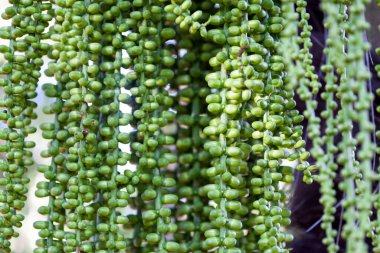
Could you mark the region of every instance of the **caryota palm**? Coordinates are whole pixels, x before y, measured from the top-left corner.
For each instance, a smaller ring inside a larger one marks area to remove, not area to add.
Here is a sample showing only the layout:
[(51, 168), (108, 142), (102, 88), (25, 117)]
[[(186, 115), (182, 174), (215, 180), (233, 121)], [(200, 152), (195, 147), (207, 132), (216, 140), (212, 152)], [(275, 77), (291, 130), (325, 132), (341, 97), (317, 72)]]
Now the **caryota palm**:
[[(374, 210), (379, 214), (378, 193), (374, 192), (380, 176), (373, 164), (378, 148), (372, 134), (377, 130), (372, 120), (374, 93), (367, 87), (371, 77), (366, 56), (371, 44), (365, 39), (369, 23), (365, 20), (366, 0), (321, 2), (327, 38), (321, 72), (317, 74), (313, 61), (310, 17), (305, 0), (208, 0), (202, 1), (176, 0), (68, 0), (12, 0), (1, 16), (11, 24), (0, 29), (0, 37), (8, 42), (0, 48), (6, 62), (1, 67), (0, 119), (5, 125), (0, 130), (0, 169), (3, 175), (0, 179), (0, 250), (11, 253), (11, 240), (19, 235), (30, 177), (27, 172), (34, 169), (33, 149), (36, 144), (29, 137), (38, 130), (32, 125), (36, 117), (36, 89), (40, 86), (51, 103), (42, 107), (44, 113), (52, 115), (51, 121), (45, 120), (40, 126), (42, 137), (50, 142), (40, 156), (49, 159), (49, 163), (36, 166), (45, 179), (36, 184), (36, 196), (48, 201), (37, 210), (44, 218), (33, 223), (39, 237), (34, 253), (73, 252), (188, 253), (192, 252), (245, 253), (251, 252), (278, 253), (292, 252), (288, 244), (293, 240), (289, 202), (295, 170), (301, 171), (304, 184), (319, 183), (323, 208), (321, 227), (327, 232), (323, 241), (329, 253), (340, 251), (335, 238), (342, 236), (347, 242), (346, 253), (368, 252), (367, 238), (372, 239), (374, 252), (379, 250), (378, 217), (369, 220)], [(338, 187), (345, 195), (342, 231), (334, 227), (337, 201), (334, 178), (340, 173), (342, 180)], [(298, 97), (305, 102), (305, 111), (296, 103)], [(50, 77), (50, 83), (41, 83), (42, 77)], [(302, 123), (305, 117), (308, 121), (304, 130)]]

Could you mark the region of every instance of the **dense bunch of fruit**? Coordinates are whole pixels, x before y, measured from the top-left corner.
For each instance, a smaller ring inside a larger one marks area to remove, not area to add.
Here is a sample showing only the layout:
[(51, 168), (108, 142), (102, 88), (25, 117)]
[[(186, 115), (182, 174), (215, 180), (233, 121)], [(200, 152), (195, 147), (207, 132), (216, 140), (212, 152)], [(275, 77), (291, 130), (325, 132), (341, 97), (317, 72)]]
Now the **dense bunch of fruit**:
[(53, 17), (52, 4), (48, 1), (38, 1), (25, 0), (14, 2), (12, 6), (6, 8), (2, 15), (3, 19), (11, 21), (11, 25), (7, 27), (2, 27), (0, 31), (0, 38), (7, 40), (9, 44), (0, 46), (0, 50), (6, 61), (1, 67), (0, 72), (4, 76), (0, 81), (2, 95), (0, 101), (0, 120), (6, 123), (6, 127), (0, 130), (0, 152), (6, 156), (0, 160), (0, 170), (3, 176), (0, 180), (0, 248), (9, 249), (10, 245), (10, 238), (19, 236), (16, 228), (20, 227), (24, 217), (19, 211), (25, 206), (27, 186), (30, 180), (26, 174), (27, 168), (33, 164), (32, 153), (29, 149), (34, 147), (35, 143), (27, 140), (28, 135), (36, 132), (36, 128), (31, 125), (31, 121), (38, 116), (34, 111), (37, 105), (33, 100), (37, 95), (36, 90), (44, 55), (50, 50), (50, 45), (42, 41), (49, 39), (49, 34), (45, 31)]
[[(25, 174), (33, 163), (31, 148), (36, 144), (26, 138), (37, 130), (30, 124), (37, 116), (34, 110), (37, 85), (42, 74), (55, 81), (41, 85), (46, 97), (53, 98), (52, 103), (44, 107), (43, 112), (54, 116), (54, 121), (41, 124), (42, 136), (51, 141), (41, 157), (49, 158), (50, 164), (37, 167), (46, 179), (37, 184), (36, 197), (48, 198), (48, 204), (37, 211), (47, 218), (33, 223), (40, 236), (36, 243), (35, 253), (72, 252), (154, 252), (283, 253), (290, 252), (286, 245), (294, 237), (284, 228), (291, 223), (286, 185), (292, 184), (294, 168), (303, 172), (303, 181), (309, 184), (315, 180), (320, 181), (324, 211), (322, 226), (326, 231), (325, 243), (331, 253), (339, 250), (334, 242), (337, 232), (332, 226), (336, 203), (333, 180), (338, 166), (342, 167), (343, 182), (339, 186), (346, 194), (343, 236), (348, 240), (348, 252), (366, 252), (365, 237), (370, 235), (378, 248), (377, 230), (372, 233), (371, 226), (380, 227), (377, 220), (372, 225), (368, 219), (375, 197), (371, 196), (371, 182), (380, 179), (371, 169), (375, 146), (371, 134), (374, 128), (368, 114), (373, 97), (365, 86), (370, 77), (364, 57), (369, 45), (363, 42), (363, 34), (368, 25), (363, 19), (366, 1), (322, 1), (328, 32), (322, 97), (326, 105), (322, 115), (316, 115), (317, 104), (313, 97), (322, 88), (312, 64), (309, 17), (304, 0), (203, 0), (148, 0), (58, 0), (52, 1), (12, 0), (2, 17), (11, 21), (11, 26), (0, 29), (0, 37), (9, 41), (9, 45), (0, 47), (6, 61), (0, 71), (5, 77), (1, 79), (0, 118), (7, 126), (0, 130), (0, 152), (5, 155), (0, 161), (0, 250), (11, 253), (10, 239), (18, 236), (17, 229), (24, 218), (20, 212), (26, 199), (28, 178)], [(307, 161), (310, 155), (305, 148), (301, 123), (304, 117), (296, 108), (295, 91), (306, 103), (305, 115), (308, 119), (308, 135), (313, 142), (312, 154), (321, 173), (317, 176)], [(321, 118), (325, 119), (327, 129), (320, 131)], [(353, 124), (358, 126), (358, 135), (353, 134)], [(340, 131), (342, 138), (338, 142), (334, 137)], [(40, 72), (45, 60), (46, 71)]]

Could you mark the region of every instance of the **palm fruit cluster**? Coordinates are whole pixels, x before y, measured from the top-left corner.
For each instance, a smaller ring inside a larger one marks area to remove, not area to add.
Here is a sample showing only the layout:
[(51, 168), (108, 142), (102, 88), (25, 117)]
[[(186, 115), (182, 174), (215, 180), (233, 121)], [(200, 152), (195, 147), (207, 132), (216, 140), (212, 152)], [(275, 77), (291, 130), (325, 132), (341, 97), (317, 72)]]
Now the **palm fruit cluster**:
[(5, 20), (9, 20), (10, 26), (0, 28), (0, 38), (6, 41), (8, 45), (1, 45), (0, 50), (6, 62), (2, 66), (0, 70), (2, 77), (0, 81), (1, 92), (0, 105), (2, 109), (0, 113), (0, 120), (5, 124), (0, 130), (0, 151), (3, 156), (0, 161), (0, 169), (2, 176), (0, 180), (0, 248), (6, 250), (3, 252), (10, 252), (10, 239), (19, 235), (17, 228), (21, 227), (24, 217), (21, 211), (25, 204), (28, 184), (30, 180), (26, 173), (33, 164), (32, 152), (30, 149), (34, 147), (35, 143), (28, 139), (29, 135), (35, 133), (36, 129), (31, 123), (37, 116), (35, 109), (37, 105), (33, 100), (37, 95), (36, 91), (44, 55), (46, 55), (50, 48), (49, 44), (43, 42), (50, 36), (46, 29), (52, 19), (52, 4), (48, 1), (38, 1), (25, 0), (14, 2), (11, 6), (7, 7), (1, 16)]
[[(11, 253), (11, 239), (17, 237), (24, 218), (20, 211), (24, 207), (29, 179), (27, 172), (31, 169), (34, 143), (27, 138), (37, 130), (31, 123), (36, 117), (36, 90), (39, 85), (51, 102), (43, 107), (43, 112), (52, 115), (52, 120), (41, 123), (42, 136), (50, 142), (40, 156), (47, 159), (47, 164), (36, 166), (45, 179), (37, 183), (36, 196), (48, 201), (37, 210), (44, 218), (33, 223), (39, 236), (34, 253), (73, 252), (187, 253), (194, 252), (243, 253), (248, 252), (281, 253), (291, 252), (287, 245), (294, 238), (286, 228), (291, 222), (287, 205), (290, 195), (286, 188), (294, 181), (293, 174), (295, 169), (303, 172), (303, 181), (309, 185), (315, 180), (320, 183), (324, 210), (321, 227), (326, 230), (325, 243), (330, 253), (339, 251), (335, 241), (338, 231), (332, 226), (337, 204), (334, 181), (340, 167), (342, 181), (338, 187), (345, 192), (343, 237), (347, 240), (347, 252), (367, 252), (366, 237), (372, 238), (376, 250), (379, 246), (379, 220), (371, 222), (368, 218), (380, 195), (372, 195), (372, 184), (379, 180), (372, 163), (376, 149), (372, 135), (375, 128), (368, 114), (373, 97), (366, 85), (370, 77), (365, 58), (370, 45), (363, 40), (368, 24), (364, 18), (366, 0), (340, 1), (321, 1), (328, 33), (325, 52), (326, 61), (322, 68), (323, 80), (319, 80), (313, 64), (310, 19), (304, 0), (206, 0), (202, 1), (182, 0), (58, 0), (52, 1), (12, 0), (2, 15), (11, 25), (0, 29), (0, 37), (9, 44), (0, 48), (5, 60), (1, 68), (0, 120), (5, 124), (0, 130), (0, 171), (0, 250)], [(301, 123), (305, 116), (308, 120), (307, 134), (312, 143), (311, 154), (317, 163), (310, 167)], [(298, 111), (295, 94), (305, 101), (306, 111)], [(320, 116), (317, 112), (317, 93), (321, 96), (324, 109)], [(49, 83), (41, 83), (48, 77)]]
[[(319, 172), (314, 178), (320, 185), (321, 196), (320, 201), (323, 207), (323, 215), (320, 220), (322, 229), (327, 233), (323, 241), (329, 253), (340, 252), (338, 243), (341, 236), (346, 242), (345, 252), (368, 252), (367, 237), (372, 240), (374, 252), (378, 252), (378, 218), (371, 222), (373, 209), (378, 210), (378, 174), (375, 167), (375, 156), (376, 147), (373, 102), (374, 98), (371, 79), (369, 54), (370, 46), (366, 35), (369, 25), (365, 17), (366, 6), (370, 1), (322, 1), (320, 6), (325, 16), (324, 25), (326, 32), (326, 38), (324, 52), (324, 61), (322, 65), (319, 82), (312, 64), (313, 59), (310, 53), (311, 41), (311, 28), (307, 23), (309, 16), (306, 10), (306, 1), (285, 1), (288, 13), (283, 41), (289, 44), (295, 53), (288, 63), (289, 87), (297, 87), (300, 98), (305, 101), (306, 109), (303, 113), (308, 120), (308, 126), (306, 132), (312, 143), (311, 154), (316, 161), (315, 165)], [(338, 212), (338, 207), (343, 208), (339, 228), (334, 225)], [(338, 202), (336, 188), (343, 192), (344, 199)], [(296, 33), (297, 20), (301, 33), (294, 37)], [(298, 18), (293, 13), (293, 9), (299, 13)], [(294, 80), (300, 80), (297, 84)], [(318, 220), (315, 225), (319, 224)]]

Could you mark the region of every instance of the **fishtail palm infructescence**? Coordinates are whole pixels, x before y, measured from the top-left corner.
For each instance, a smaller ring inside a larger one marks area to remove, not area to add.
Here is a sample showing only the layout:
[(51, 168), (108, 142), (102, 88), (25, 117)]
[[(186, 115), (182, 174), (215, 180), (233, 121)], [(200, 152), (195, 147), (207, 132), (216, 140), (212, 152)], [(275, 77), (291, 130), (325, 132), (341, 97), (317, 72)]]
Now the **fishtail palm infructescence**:
[[(365, 19), (367, 0), (337, 1), (320, 1), (321, 11), (314, 12), (319, 3), (311, 2), (311, 12), (305, 0), (215, 0), (203, 1), (181, 0), (68, 0), (12, 0), (2, 15), (11, 25), (0, 29), (0, 38), (7, 40), (7, 45), (0, 47), (6, 61), (1, 70), (0, 120), (6, 125), (0, 129), (1, 170), (4, 176), (0, 179), (0, 250), (11, 253), (11, 239), (17, 237), (24, 218), (20, 211), (25, 206), (28, 178), (27, 170), (33, 168), (32, 149), (36, 144), (28, 139), (36, 130), (31, 121), (37, 117), (34, 100), (41, 75), (52, 78), (53, 82), (41, 84), (46, 96), (54, 101), (43, 108), (44, 113), (54, 115), (52, 122), (41, 123), (42, 136), (51, 141), (41, 156), (49, 159), (49, 164), (37, 166), (46, 179), (37, 183), (36, 197), (48, 198), (48, 204), (37, 211), (47, 218), (34, 223), (40, 238), (36, 241), (35, 253), (72, 252), (152, 252), (285, 253), (302, 244), (298, 238), (293, 244), (292, 230), (285, 229), (292, 222), (299, 225), (307, 218), (297, 216), (296, 201), (301, 188), (289, 191), (297, 170), (306, 184), (316, 181), (320, 184), (322, 211), (321, 227), (326, 233), (323, 240), (329, 253), (338, 252), (340, 243), (335, 240), (341, 236), (348, 242), (344, 250), (349, 253), (368, 252), (368, 237), (372, 242), (374, 252), (379, 252), (379, 222), (377, 212), (370, 221), (371, 211), (380, 209), (376, 187), (380, 178), (373, 160), (378, 149), (374, 137), (374, 100), (368, 56), (370, 45), (365, 37), (369, 24)], [(313, 46), (312, 25), (317, 19), (316, 13), (323, 14), (324, 39), (316, 40), (323, 46), (318, 52)], [(333, 224), (340, 204), (344, 208), (342, 234)], [(340, 174), (339, 189), (343, 192), (344, 200), (338, 203), (334, 179)], [(292, 207), (295, 211), (292, 217), (288, 202), (293, 195)]]

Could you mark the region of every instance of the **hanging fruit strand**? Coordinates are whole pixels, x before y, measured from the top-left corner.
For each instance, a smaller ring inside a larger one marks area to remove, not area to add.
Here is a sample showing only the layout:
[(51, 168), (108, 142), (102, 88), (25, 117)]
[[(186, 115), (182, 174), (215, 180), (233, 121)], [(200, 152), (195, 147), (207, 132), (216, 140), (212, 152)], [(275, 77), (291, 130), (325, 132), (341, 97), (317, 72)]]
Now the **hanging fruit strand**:
[(67, 111), (63, 106), (64, 101), (61, 96), (65, 90), (65, 85), (68, 81), (67, 74), (63, 75), (64, 71), (60, 59), (60, 53), (64, 54), (65, 48), (61, 41), (62, 36), (56, 33), (62, 32), (62, 27), (64, 20), (62, 17), (66, 6), (62, 5), (58, 5), (54, 11), (55, 23), (52, 27), (49, 34), (52, 41), (57, 42), (52, 45), (48, 55), (53, 61), (48, 63), (48, 68), (45, 72), (47, 77), (55, 77), (57, 81), (57, 85), (47, 83), (42, 86), (46, 96), (55, 98), (55, 102), (43, 108), (45, 114), (54, 114), (54, 123), (42, 123), (40, 126), (44, 138), (51, 139), (49, 146), (47, 150), (42, 151), (41, 156), (44, 158), (51, 158), (50, 166), (42, 165), (39, 168), (39, 172), (43, 173), (48, 182), (39, 182), (35, 194), (38, 197), (49, 197), (48, 205), (39, 207), (38, 212), (42, 215), (47, 215), (47, 221), (38, 221), (34, 223), (34, 227), (41, 230), (39, 233), (40, 238), (36, 242), (36, 247), (33, 252), (44, 252), (48, 250), (57, 252), (63, 249), (63, 239), (65, 236), (65, 221), (66, 212), (63, 206), (64, 200), (64, 195), (67, 190), (67, 183), (69, 180), (69, 175), (67, 170), (63, 164), (68, 153), (68, 145), (66, 144), (69, 134), (65, 126), (68, 119), (68, 115)]
[[(176, 209), (176, 222), (178, 226), (177, 232), (174, 236), (177, 242), (180, 242), (180, 252), (185, 252), (201, 250), (201, 233), (200, 229), (203, 206), (207, 204), (198, 196), (198, 189), (202, 185), (201, 168), (207, 164), (208, 156), (202, 147), (205, 141), (201, 139), (201, 116), (206, 110), (204, 99), (209, 93), (209, 89), (204, 81), (204, 77), (208, 71), (208, 62), (201, 59), (198, 63), (196, 55), (202, 52), (202, 46), (198, 43), (202, 38), (197, 34), (188, 34), (184, 31), (177, 31), (178, 44), (177, 47), (177, 78), (174, 80), (178, 90), (177, 116), (178, 135), (177, 136), (176, 147), (178, 151), (178, 161), (177, 176), (179, 185), (177, 191), (180, 200)], [(186, 51), (185, 55), (182, 51)]]
[(351, 99), (355, 101), (354, 108), (355, 112), (354, 119), (359, 124), (359, 131), (355, 137), (358, 145), (360, 149), (357, 152), (358, 164), (356, 165), (360, 174), (360, 178), (358, 178), (356, 191), (357, 197), (355, 201), (356, 208), (358, 212), (358, 217), (359, 229), (354, 233), (350, 233), (352, 240), (356, 239), (363, 243), (355, 243), (349, 244), (348, 250), (351, 250), (350, 246), (352, 246), (352, 252), (367, 252), (368, 246), (364, 243), (371, 226), (369, 218), (372, 208), (372, 182), (373, 178), (372, 163), (375, 147), (371, 140), (371, 135), (374, 128), (369, 119), (369, 113), (370, 107), (373, 100), (373, 96), (367, 88), (367, 83), (371, 77), (370, 73), (367, 69), (365, 62), (365, 57), (366, 51), (370, 49), (369, 43), (364, 42), (365, 31), (370, 27), (365, 18), (365, 6), (370, 2), (366, 0), (353, 1), (349, 8), (348, 12), (350, 13), (348, 22), (349, 28), (346, 29), (348, 38), (347, 55), (348, 64), (347, 69), (347, 81), (352, 88), (355, 96), (347, 97), (347, 100)]
[(177, 203), (179, 197), (168, 192), (176, 183), (171, 173), (168, 169), (169, 165), (176, 162), (176, 155), (171, 153), (165, 146), (174, 144), (174, 138), (164, 132), (163, 128), (174, 120), (174, 113), (169, 110), (174, 101), (166, 89), (175, 73), (169, 68), (175, 63), (168, 41), (174, 38), (176, 34), (174, 29), (164, 21), (170, 21), (170, 17), (163, 12), (164, 7), (160, 6), (157, 1), (151, 1), (147, 4), (135, 5), (135, 7), (143, 7), (142, 11), (134, 11), (135, 17), (140, 14), (145, 15), (138, 32), (129, 34), (127, 38), (133, 41), (133, 36), (141, 36), (139, 46), (131, 47), (128, 53), (134, 60), (134, 72), (130, 73), (130, 78), (137, 79), (137, 87), (132, 87), (131, 92), (135, 97), (135, 102), (139, 105), (132, 114), (138, 119), (137, 138), (131, 145), (138, 159), (137, 172), (140, 176), (139, 194), (137, 198), (137, 202), (142, 210), (142, 220), (139, 229), (140, 241), (137, 247), (141, 247), (148, 252), (159, 250), (165, 252), (178, 250), (178, 243), (166, 240), (166, 235), (176, 231), (176, 226), (171, 222), (172, 210), (168, 207)]
[[(356, 195), (356, 176), (359, 172), (357, 166), (356, 156), (354, 151), (356, 142), (352, 134), (354, 119), (353, 108), (356, 97), (352, 89), (352, 83), (349, 78), (348, 71), (353, 71), (347, 67), (343, 66), (343, 61), (346, 61), (347, 54), (344, 54), (341, 59), (342, 61), (338, 58), (337, 64), (338, 66), (337, 70), (340, 75), (340, 84), (338, 88), (338, 92), (341, 98), (341, 109), (337, 116), (338, 129), (342, 134), (342, 141), (337, 145), (341, 152), (337, 159), (338, 164), (342, 166), (341, 174), (344, 180), (339, 186), (340, 189), (344, 191), (346, 197), (343, 203), (345, 210), (344, 218), (345, 222), (342, 232), (342, 237), (347, 240), (347, 252), (356, 252), (364, 247), (363, 242), (356, 241), (353, 236), (358, 229), (357, 217), (358, 219), (357, 211), (355, 207)], [(346, 41), (347, 41), (347, 35), (345, 27), (341, 24), (340, 29)], [(344, 3), (337, 6), (338, 10), (347, 10), (348, 6)], [(347, 45), (345, 42), (340, 49), (347, 53)]]
[(32, 152), (27, 150), (34, 147), (35, 143), (26, 139), (28, 135), (36, 132), (36, 128), (30, 125), (33, 119), (37, 118), (34, 108), (38, 105), (31, 100), (37, 96), (36, 90), (40, 75), (40, 71), (43, 64), (42, 58), (47, 52), (50, 46), (42, 41), (48, 37), (45, 29), (52, 18), (50, 14), (51, 4), (38, 1), (19, 2), (10, 2), (11, 6), (6, 8), (1, 17), (6, 20), (11, 20), (11, 26), (2, 28), (0, 37), (9, 41), (9, 46), (1, 46), (0, 50), (4, 55), (6, 62), (1, 69), (1, 74), (6, 74), (8, 78), (0, 80), (0, 86), (4, 88), (5, 97), (1, 99), (0, 107), (7, 108), (1, 112), (0, 120), (6, 121), (7, 125), (4, 129), (0, 130), (0, 138), (7, 141), (5, 145), (0, 145), (0, 152), (7, 152), (6, 158), (0, 160), (0, 170), (4, 172), (0, 185), (5, 186), (0, 193), (0, 200), (3, 204), (0, 219), (0, 248), (6, 252), (10, 252), (10, 238), (19, 236), (15, 229), (21, 227), (24, 216), (19, 212), (24, 206), (27, 190), (26, 185), (31, 180), (24, 175), (33, 163)]
[[(334, 154), (337, 150), (334, 139), (338, 132), (336, 128), (336, 112), (338, 105), (335, 101), (338, 87), (338, 79), (335, 75), (334, 57), (339, 52), (335, 52), (328, 47), (325, 52), (326, 58), (326, 63), (320, 68), (325, 74), (325, 91), (320, 95), (325, 101), (325, 107), (322, 116), (326, 121), (326, 128), (325, 133), (321, 140), (326, 145), (325, 152), (312, 152), (312, 154), (317, 160), (317, 165), (320, 169), (319, 180), (321, 187), (320, 189), (321, 193), (320, 203), (324, 206), (324, 213), (321, 226), (326, 232), (326, 237), (323, 241), (327, 248), (329, 253), (333, 253), (339, 251), (339, 246), (334, 242), (338, 232), (333, 226), (333, 224), (335, 217), (336, 192), (334, 189), (334, 178), (336, 178), (336, 171), (338, 167), (335, 162)], [(342, 40), (336, 20), (332, 15), (327, 15), (325, 25), (328, 30), (327, 45), (331, 44), (334, 41)], [(336, 9), (331, 2), (322, 3), (322, 7)]]

